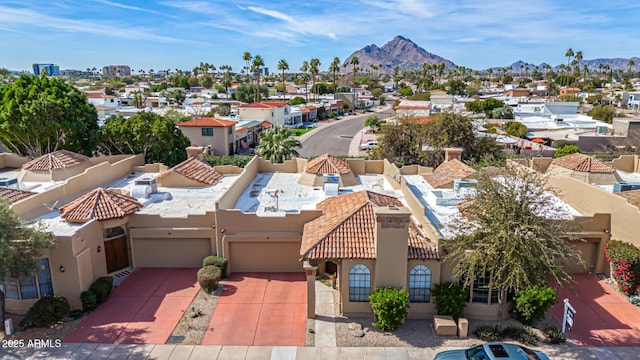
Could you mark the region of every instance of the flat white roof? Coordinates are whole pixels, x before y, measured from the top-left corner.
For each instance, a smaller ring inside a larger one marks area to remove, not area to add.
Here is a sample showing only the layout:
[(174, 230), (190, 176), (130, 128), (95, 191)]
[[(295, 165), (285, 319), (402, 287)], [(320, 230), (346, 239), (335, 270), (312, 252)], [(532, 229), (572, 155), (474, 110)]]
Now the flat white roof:
[(566, 129), (574, 128), (589, 129), (595, 129), (598, 125), (609, 128), (613, 127), (610, 124), (594, 119), (589, 116), (581, 115), (564, 114), (556, 115), (558, 119), (562, 119), (562, 121), (556, 121), (550, 116), (541, 115), (525, 116), (516, 116), (516, 121), (517, 121), (527, 126), (531, 130), (543, 130)]
[[(435, 189), (420, 175), (402, 175), (412, 192), (418, 199), (425, 210), (425, 215), (429, 221), (433, 224), (435, 229), (444, 237), (451, 235), (446, 229), (446, 224), (452, 221), (459, 215), (458, 204), (474, 196), (474, 191), (469, 188), (462, 188), (458, 193), (452, 189)], [(580, 216), (581, 214), (567, 203), (550, 193), (546, 192), (555, 205), (554, 207), (562, 210), (566, 215), (573, 216)], [(547, 214), (551, 217), (557, 217), (559, 214)]]
[[(21, 190), (32, 191), (30, 192), (41, 193), (61, 185), (67, 181), (65, 180), (63, 181), (51, 181), (29, 182), (19, 182), (16, 188)], [(13, 178), (17, 178), (20, 172), (20, 169), (13, 169), (11, 170), (0, 170), (0, 178), (6, 178), (10, 179)]]
[(68, 222), (60, 217), (60, 213), (56, 211), (53, 211), (42, 216), (36, 219), (36, 222), (33, 224), (42, 224), (44, 228), (41, 230), (52, 232), (56, 236), (71, 236), (75, 234), (77, 230), (88, 223), (76, 223)]
[[(284, 216), (288, 213), (297, 213), (301, 210), (316, 210), (316, 204), (324, 200), (327, 196), (322, 186), (315, 187), (298, 184), (301, 173), (259, 173), (241, 195), (234, 207), (246, 213), (255, 213), (259, 216)], [(391, 186), (381, 174), (364, 174), (356, 177), (358, 185), (339, 188), (339, 194), (364, 190), (368, 190), (393, 196), (403, 201), (403, 194)]]
[[(153, 194), (148, 198), (137, 198), (145, 206), (136, 214), (150, 214), (159, 215), (163, 217), (178, 218), (183, 218), (189, 215), (202, 215), (208, 212), (215, 211), (215, 204), (237, 179), (238, 175), (232, 174), (226, 174), (217, 184), (198, 187), (158, 187), (158, 192)], [(125, 189), (131, 192), (136, 180), (143, 178), (157, 177), (158, 173), (137, 172), (126, 176), (107, 186), (107, 188), (120, 188)]]

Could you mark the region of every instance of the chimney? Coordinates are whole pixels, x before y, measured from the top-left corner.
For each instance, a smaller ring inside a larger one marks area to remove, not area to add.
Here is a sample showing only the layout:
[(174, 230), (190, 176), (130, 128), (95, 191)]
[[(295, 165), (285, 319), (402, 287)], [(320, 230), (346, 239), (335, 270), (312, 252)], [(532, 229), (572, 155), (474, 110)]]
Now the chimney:
[(409, 242), (408, 229), (411, 213), (409, 209), (405, 207), (391, 207), (374, 207), (374, 213), (376, 221), (375, 242), (376, 255), (375, 276), (375, 288), (384, 287), (407, 288), (408, 240)]
[(186, 148), (187, 155), (187, 159), (188, 158), (196, 157), (198, 159), (202, 160), (205, 149), (204, 147), (196, 146), (190, 146)]
[(456, 159), (461, 161), (461, 157), (463, 150), (462, 148), (446, 148), (444, 149), (445, 153), (445, 162), (447, 162)]

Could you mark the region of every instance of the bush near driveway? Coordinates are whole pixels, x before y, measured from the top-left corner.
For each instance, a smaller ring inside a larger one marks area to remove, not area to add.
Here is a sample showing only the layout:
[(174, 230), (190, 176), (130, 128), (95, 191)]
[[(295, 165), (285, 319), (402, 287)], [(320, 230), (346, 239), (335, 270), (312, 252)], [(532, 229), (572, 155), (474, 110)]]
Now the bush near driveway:
[(439, 315), (451, 315), (456, 321), (462, 316), (464, 308), (466, 307), (468, 297), (468, 292), (463, 289), (461, 285), (449, 282), (446, 282), (435, 285), (432, 291), (432, 296)]
[(221, 277), (221, 269), (216, 266), (208, 265), (200, 269), (197, 274), (198, 282), (202, 289), (209, 294), (213, 293), (216, 289), (218, 285), (219, 281)]
[(612, 266), (612, 275), (616, 281), (620, 290), (628, 296), (634, 294), (639, 283), (640, 269), (640, 249), (632, 244), (615, 240), (610, 240), (606, 246), (605, 250), (606, 260)]
[(370, 301), (372, 308), (377, 320), (373, 323), (382, 330), (386, 331), (390, 330), (392, 331), (398, 328), (407, 315), (407, 309), (409, 306), (409, 293), (404, 289), (397, 289), (389, 287), (387, 288), (377, 288), (370, 297)]
[(101, 304), (106, 301), (112, 289), (113, 285), (113, 276), (104, 276), (106, 277), (101, 277), (96, 280), (91, 286), (89, 290), (95, 294), (96, 298), (97, 304)]
[(81, 293), (81, 299), (83, 310), (83, 311), (88, 312), (92, 311), (93, 310), (97, 307), (97, 297), (95, 293), (89, 290)]
[(543, 318), (546, 311), (552, 307), (558, 300), (555, 290), (545, 285), (536, 285), (524, 291), (523, 291), (515, 297), (515, 309), (514, 311), (518, 320), (524, 324), (528, 325), (532, 325), (537, 321)]
[(222, 272), (221, 277), (222, 279), (226, 278), (226, 271), (228, 262), (227, 258), (222, 257), (218, 256), (208, 256), (204, 258), (203, 263), (203, 267), (211, 266), (215, 266), (219, 268)]
[(47, 327), (63, 319), (70, 311), (70, 306), (69, 302), (65, 297), (58, 295), (48, 295), (37, 301), (28, 311), (28, 316), (36, 327)]

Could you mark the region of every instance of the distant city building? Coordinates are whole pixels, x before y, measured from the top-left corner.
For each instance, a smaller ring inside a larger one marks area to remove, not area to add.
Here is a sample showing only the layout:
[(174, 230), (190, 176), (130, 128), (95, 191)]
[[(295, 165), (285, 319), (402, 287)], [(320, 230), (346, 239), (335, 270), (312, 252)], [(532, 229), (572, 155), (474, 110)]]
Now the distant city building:
[(68, 77), (90, 77), (94, 74), (90, 71), (73, 69), (64, 69), (60, 71), (61, 76)]
[(260, 67), (260, 72), (261, 76), (268, 76), (269, 74), (269, 68), (267, 67), (262, 67), (261, 69)]
[(60, 76), (60, 69), (58, 65), (52, 64), (33, 64), (33, 71), (35, 75), (39, 76), (44, 73), (46, 72), (47, 75), (54, 76)]
[(127, 65), (107, 65), (102, 68), (102, 75), (107, 77), (116, 76), (130, 76), (131, 74), (131, 68)]

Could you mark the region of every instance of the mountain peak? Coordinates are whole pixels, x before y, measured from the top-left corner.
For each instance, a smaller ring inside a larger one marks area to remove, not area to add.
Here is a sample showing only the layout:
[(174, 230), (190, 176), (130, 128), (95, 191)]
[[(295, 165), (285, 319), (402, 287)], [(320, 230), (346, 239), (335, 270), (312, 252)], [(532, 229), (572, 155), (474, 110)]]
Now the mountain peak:
[(379, 47), (375, 44), (368, 45), (350, 55), (343, 64), (349, 64), (351, 59), (355, 56), (359, 58), (360, 68), (367, 69), (372, 65), (383, 64), (381, 72), (392, 72), (394, 67), (398, 66), (401, 70), (410, 69), (420, 69), (424, 63), (429, 64), (444, 63), (446, 68), (450, 68), (455, 66), (451, 61), (426, 51), (411, 40), (400, 35), (398, 35), (381, 47)]

